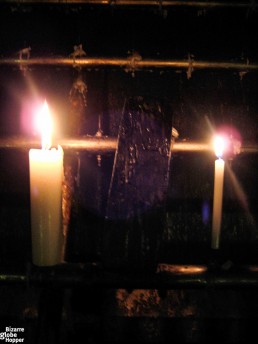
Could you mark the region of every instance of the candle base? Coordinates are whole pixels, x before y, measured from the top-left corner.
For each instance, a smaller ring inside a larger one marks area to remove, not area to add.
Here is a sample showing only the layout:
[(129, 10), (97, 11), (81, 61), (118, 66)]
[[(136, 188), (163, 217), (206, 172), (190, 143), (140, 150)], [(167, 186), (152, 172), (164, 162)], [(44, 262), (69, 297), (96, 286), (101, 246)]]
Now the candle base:
[(51, 266), (59, 264), (63, 261), (63, 245), (64, 241), (62, 225), (62, 191), (63, 169), (63, 150), (59, 145), (58, 149), (44, 150), (31, 149), (29, 153), (30, 169), (30, 189), (31, 211), (32, 252), (32, 263), (38, 266)]
[(46, 251), (46, 254), (39, 255), (39, 252), (38, 252), (32, 256), (32, 263), (37, 266), (54, 266), (60, 264), (64, 262), (62, 251), (63, 252), (62, 246), (61, 249), (58, 250), (61, 251), (58, 255), (52, 256), (47, 254), (48, 251)]
[(214, 182), (214, 189), (213, 208), (212, 229), (212, 233), (211, 248), (216, 250), (219, 249), (220, 241), (221, 226), (222, 216), (223, 191), (224, 175), (224, 168), (225, 164), (224, 160), (220, 159), (219, 159), (215, 161)]

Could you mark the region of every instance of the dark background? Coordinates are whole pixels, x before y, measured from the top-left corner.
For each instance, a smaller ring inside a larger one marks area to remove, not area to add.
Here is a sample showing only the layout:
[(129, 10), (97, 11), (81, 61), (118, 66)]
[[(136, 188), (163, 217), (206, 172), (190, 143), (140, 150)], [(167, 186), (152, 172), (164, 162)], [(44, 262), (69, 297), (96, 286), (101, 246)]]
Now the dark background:
[[(195, 60), (243, 62), (255, 63), (257, 58), (257, 11), (250, 8), (235, 8), (137, 7), (54, 4), (43, 5), (1, 4), (0, 54), (2, 58), (9, 57), (17, 58), (19, 50), (28, 46), (32, 48), (31, 57), (68, 57), (73, 51), (73, 46), (81, 43), (88, 57), (127, 57), (131, 51), (138, 51), (143, 58), (164, 59), (187, 59), (190, 53)], [(155, 97), (168, 106), (173, 124), (180, 134), (179, 140), (209, 140), (212, 134), (210, 124), (215, 129), (224, 126), (234, 127), (241, 135), (243, 144), (257, 141), (257, 71), (250, 72), (241, 77), (241, 71), (231, 70), (194, 70), (189, 80), (184, 69), (163, 69), (137, 70), (134, 75), (118, 67), (114, 68), (83, 68), (80, 72), (88, 88), (87, 106), (83, 111), (83, 120), (80, 124), (80, 135), (94, 135), (98, 128), (98, 116), (102, 117), (104, 135), (117, 136), (124, 101), (133, 96)], [(213, 188), (213, 154), (194, 153), (172, 154), (166, 230), (170, 233), (164, 243), (163, 259), (168, 260), (191, 256), (193, 251), (198, 256), (199, 246), (195, 252), (194, 245), (201, 245), (204, 250), (209, 250)], [(71, 119), (69, 95), (72, 85), (79, 72), (74, 67), (30, 66), (26, 77), (18, 66), (1, 65), (0, 70), (0, 131), (2, 136), (15, 135), (33, 135), (21, 125), (24, 102), (34, 102), (35, 95), (28, 84), (28, 76), (35, 86), (37, 97), (46, 98), (57, 115), (61, 136), (69, 134), (69, 123)], [(30, 243), (29, 217), (28, 162), (27, 151), (2, 151), (1, 156), (1, 229), (3, 250), (10, 253), (6, 262), (13, 258), (13, 252), (19, 252), (20, 262), (24, 262), (30, 257), (29, 250), (23, 251)], [(239, 201), (227, 173), (225, 177), (224, 212), (222, 235), (222, 246), (229, 242), (226, 252), (235, 245), (255, 244), (257, 236), (256, 216), (257, 212), (256, 156), (240, 154), (232, 163), (232, 169), (244, 190), (253, 220)], [(103, 156), (103, 164), (99, 170), (96, 165), (96, 156), (90, 157), (85, 154), (80, 189), (86, 213), (91, 216), (104, 217), (114, 156)], [(87, 255), (87, 248), (95, 255), (91, 239), (87, 238), (81, 248), (83, 256)], [(99, 171), (102, 182), (101, 190), (97, 191), (95, 172)], [(241, 258), (251, 259), (249, 250), (244, 249)], [(82, 217), (84, 225), (91, 227), (86, 215)], [(102, 198), (101, 206), (97, 206), (96, 198)], [(93, 226), (87, 231), (95, 233), (95, 221)], [(11, 216), (14, 210), (24, 215)], [(203, 212), (206, 207), (207, 219), (203, 220)], [(182, 249), (186, 244), (187, 254)], [(193, 245), (190, 251), (187, 245)]]

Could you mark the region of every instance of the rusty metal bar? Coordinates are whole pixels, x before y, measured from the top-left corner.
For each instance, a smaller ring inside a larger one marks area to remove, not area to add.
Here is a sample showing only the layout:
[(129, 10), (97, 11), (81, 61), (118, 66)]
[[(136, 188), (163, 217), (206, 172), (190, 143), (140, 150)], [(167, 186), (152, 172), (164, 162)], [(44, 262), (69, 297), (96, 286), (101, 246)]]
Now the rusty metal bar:
[(214, 150), (212, 145), (207, 143), (195, 142), (186, 142), (182, 141), (184, 142), (175, 142), (175, 143), (171, 145), (171, 151), (174, 152), (213, 152)]
[[(117, 138), (104, 136), (102, 137), (89, 136), (85, 136), (80, 138), (65, 138), (58, 140), (58, 144), (62, 146), (64, 150), (85, 151), (101, 154), (105, 154), (114, 152), (117, 148), (118, 143)], [(41, 144), (39, 140), (21, 137), (0, 137), (0, 149), (23, 149), (27, 150), (31, 148), (40, 148)], [(194, 152), (198, 153), (213, 152), (213, 147), (211, 143), (200, 142), (190, 141), (179, 141), (171, 144), (171, 150), (173, 153), (178, 152)], [(241, 153), (250, 154), (254, 154), (258, 153), (258, 144), (247, 144), (241, 147)]]
[(39, 4), (37, 3), (46, 4), (87, 4), (94, 5), (117, 6), (162, 6), (166, 7), (170, 6), (177, 7), (187, 7), (212, 8), (216, 7), (223, 8), (232, 7), (243, 8), (247, 8), (249, 7), (254, 8), (258, 5), (256, 3), (244, 2), (241, 3), (237, 2), (208, 1), (190, 1), (158, 0), (35, 0), (2, 0), (1, 3), (8, 3), (31, 4)]
[(141, 60), (140, 61), (136, 59), (132, 61), (130, 58), (99, 58), (95, 57), (74, 59), (70, 58), (59, 58), (55, 57), (53, 58), (32, 58), (27, 60), (23, 59), (23, 60), (12, 58), (4, 58), (0, 59), (0, 65), (20, 65), (24, 66), (29, 65), (51, 65), (81, 67), (115, 67), (113, 66), (122, 67), (130, 67), (134, 69), (149, 68), (172, 68), (187, 69), (190, 67), (194, 69), (223, 69), (245, 71), (258, 70), (258, 63), (248, 64), (250, 63), (230, 62), (207, 61), (169, 60), (155, 60), (151, 59)]
[[(81, 138), (61, 139), (57, 141), (62, 146), (64, 150), (89, 151), (89, 152), (104, 153), (114, 152), (117, 147), (117, 138), (104, 136), (100, 137), (90, 136), (86, 136)], [(32, 148), (40, 148), (41, 144), (40, 140), (21, 137), (9, 137), (5, 138), (0, 138), (0, 149), (24, 149), (26, 150)]]
[(62, 265), (53, 267), (30, 267), (26, 274), (11, 274), (5, 273), (0, 274), (0, 285), (20, 285), (29, 284), (39, 286), (45, 286), (54, 285), (59, 287), (88, 286), (99, 286), (109, 288), (156, 289), (182, 289), (193, 288), (197, 289), (204, 288), (243, 288), (258, 287), (258, 279), (257, 266), (255, 271), (252, 267), (238, 267), (238, 269), (233, 271), (226, 271), (219, 269), (213, 270), (206, 266), (189, 266), (169, 265), (166, 270), (146, 273), (128, 272), (120, 272), (105, 270), (100, 266), (95, 265), (71, 264), (67, 263)]
[(117, 149), (118, 141), (117, 143), (117, 138), (113, 137), (114, 138), (108, 137), (97, 137), (87, 136), (87, 137), (75, 139), (62, 139), (59, 144), (66, 150), (72, 149), (75, 150), (81, 150), (94, 152), (103, 153), (108, 153), (113, 152)]

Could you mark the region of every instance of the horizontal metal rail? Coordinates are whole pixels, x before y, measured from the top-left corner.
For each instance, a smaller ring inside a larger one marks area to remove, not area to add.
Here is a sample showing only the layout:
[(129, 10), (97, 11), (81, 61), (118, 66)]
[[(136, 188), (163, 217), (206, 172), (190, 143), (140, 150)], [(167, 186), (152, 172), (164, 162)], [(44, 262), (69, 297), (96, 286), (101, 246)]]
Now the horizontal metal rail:
[[(117, 148), (118, 142), (117, 138), (104, 136), (103, 137), (89, 136), (85, 136), (80, 138), (70, 138), (62, 139), (58, 140), (58, 144), (62, 146), (64, 150), (85, 151), (101, 154), (114, 152)], [(31, 148), (40, 148), (41, 145), (40, 140), (32, 139), (21, 137), (0, 137), (0, 149), (23, 149), (27, 150)], [(213, 147), (211, 143), (200, 142), (190, 141), (179, 141), (171, 144), (171, 152), (194, 152), (198, 153), (213, 152)], [(250, 153), (258, 153), (258, 144), (247, 144), (242, 146), (240, 152), (245, 154)]]
[(191, 70), (196, 69), (220, 69), (246, 71), (258, 70), (258, 63), (252, 63), (216, 61), (172, 60), (157, 60), (151, 59), (141, 60), (126, 58), (101, 58), (97, 57), (83, 58), (65, 58), (55, 57), (51, 58), (45, 57), (46, 58), (39, 57), (37, 58), (26, 59), (8, 58), (0, 58), (0, 65), (19, 65), (23, 66), (30, 65), (51, 65), (81, 67), (114, 67), (114, 66), (132, 69), (134, 70), (144, 68), (159, 68), (186, 69), (191, 68)]
[[(114, 152), (117, 147), (117, 138), (108, 137), (104, 136), (100, 137), (90, 136), (84, 136), (86, 137), (78, 138), (62, 139), (58, 140), (58, 144), (61, 145), (64, 150), (86, 151), (100, 153), (98, 154), (105, 153)], [(0, 138), (0, 149), (21, 149), (40, 148), (41, 146), (40, 140), (26, 138), (20, 137), (8, 137), (6, 138)]]
[(184, 6), (189, 7), (212, 8), (217, 7), (221, 8), (233, 7), (242, 8), (246, 8), (250, 7), (255, 8), (258, 4), (247, 2), (233, 2), (211, 1), (188, 1), (180, 0), (182, 1), (166, 0), (33, 0), (1, 0), (2, 3), (8, 3), (31, 4), (39, 4), (37, 3), (46, 4), (86, 4), (95, 5), (118, 6), (162, 6), (167, 7), (169, 6), (180, 7)]
[(196, 266), (192, 265), (188, 266), (170, 265), (166, 265), (165, 269), (157, 270), (157, 272), (134, 272), (112, 271), (96, 265), (88, 266), (81, 264), (65, 264), (55, 267), (30, 267), (26, 274), (16, 274), (0, 273), (0, 285), (13, 285), (28, 284), (42, 286), (54, 285), (59, 287), (88, 286), (99, 286), (109, 288), (144, 289), (183, 289), (192, 288), (196, 289), (205, 288), (258, 288), (258, 276), (257, 267), (240, 267), (238, 271), (226, 271), (222, 269), (213, 270), (206, 266)]

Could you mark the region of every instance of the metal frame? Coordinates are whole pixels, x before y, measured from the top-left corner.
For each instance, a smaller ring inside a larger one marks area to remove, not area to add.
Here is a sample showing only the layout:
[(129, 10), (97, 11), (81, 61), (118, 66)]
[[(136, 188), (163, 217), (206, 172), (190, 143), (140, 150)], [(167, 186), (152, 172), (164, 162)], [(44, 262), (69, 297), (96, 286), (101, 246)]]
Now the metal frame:
[(258, 288), (258, 266), (245, 266), (239, 267), (232, 272), (223, 270), (219, 266), (215, 269), (205, 265), (201, 266), (189, 265), (172, 265), (162, 264), (163, 270), (158, 268), (157, 272), (120, 272), (110, 271), (94, 263), (90, 264), (72, 264), (66, 263), (59, 266), (51, 267), (41, 267), (29, 266), (28, 270), (26, 274), (0, 274), (0, 285), (22, 285), (27, 284), (46, 287), (49, 286), (68, 287), (79, 286), (99, 286), (107, 288), (146, 289), (183, 289), (192, 288), (196, 289), (217, 288)]
[(133, 58), (98, 58), (96, 57), (71, 59), (73, 58), (39, 58), (23, 59), (23, 60), (11, 58), (4, 58), (0, 59), (0, 65), (16, 65), (24, 67), (24, 66), (43, 65), (63, 66), (82, 67), (120, 67), (124, 68), (129, 67), (133, 69), (150, 68), (156, 68), (189, 69), (187, 68), (196, 69), (224, 69), (229, 70), (250, 71), (258, 69), (258, 63), (225, 62), (209, 61), (180, 60), (152, 60), (154, 59), (138, 60)]
[(187, 7), (212, 8), (216, 7), (223, 8), (233, 7), (240, 8), (255, 8), (258, 6), (256, 3), (244, 2), (233, 2), (211, 1), (187, 1), (183, 0), (179, 1), (169, 0), (35, 0), (1, 0), (2, 3), (6, 3), (29, 4), (59, 4), (85, 4), (94, 5), (117, 6), (155, 6), (157, 7), (162, 6), (166, 7), (170, 6), (175, 7)]
[[(57, 140), (64, 150), (77, 151), (86, 151), (98, 154), (102, 154), (113, 153), (117, 148), (118, 142), (117, 138), (113, 137), (104, 136), (100, 137), (92, 136), (86, 136), (78, 138), (68, 138)], [(181, 141), (177, 142), (171, 142), (171, 150), (173, 153), (180, 152), (204, 153), (209, 152), (213, 152), (214, 149), (211, 143), (204, 142), (190, 141)], [(23, 149), (27, 150), (31, 148), (38, 148), (42, 145), (39, 140), (31, 139), (23, 137), (13, 137), (1, 138), (0, 136), (0, 149)], [(249, 154), (258, 153), (258, 144), (247, 144), (242, 146), (240, 152), (242, 154)]]

